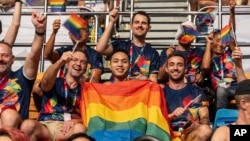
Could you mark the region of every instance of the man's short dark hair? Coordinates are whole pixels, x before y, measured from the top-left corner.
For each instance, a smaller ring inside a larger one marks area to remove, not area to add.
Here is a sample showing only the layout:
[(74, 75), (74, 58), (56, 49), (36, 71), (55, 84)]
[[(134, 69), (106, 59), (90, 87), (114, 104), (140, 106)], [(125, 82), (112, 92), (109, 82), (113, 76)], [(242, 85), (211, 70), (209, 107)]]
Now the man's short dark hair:
[(97, 141), (95, 139), (89, 136), (85, 133), (75, 133), (77, 134), (73, 134), (72, 136), (69, 136), (71, 137), (66, 140), (69, 141), (73, 141), (74, 139), (81, 138), (85, 138), (90, 140), (88, 141)]
[(170, 58), (175, 57), (179, 57), (183, 58), (185, 67), (186, 65), (185, 58), (182, 54), (175, 51), (175, 52), (171, 54), (167, 57), (167, 62)]
[(12, 48), (9, 43), (8, 43), (3, 40), (1, 40), (0, 43), (1, 44), (7, 45), (10, 49)]
[(112, 52), (110, 56), (110, 61), (112, 59), (113, 55), (119, 52), (121, 52), (125, 54), (127, 54), (125, 55), (129, 58), (127, 59), (130, 59), (130, 55), (129, 54), (126, 50), (118, 48), (119, 49), (116, 49)]
[(80, 52), (86, 56), (87, 60), (90, 60), (88, 59), (89, 57), (85, 50), (77, 48), (77, 50), (76, 48), (74, 52)]
[(147, 20), (148, 24), (149, 26), (151, 21), (151, 20), (148, 14), (144, 11), (139, 11), (135, 13), (134, 12), (132, 19), (132, 24), (136, 15), (142, 15), (146, 17), (147, 17), (148, 22)]

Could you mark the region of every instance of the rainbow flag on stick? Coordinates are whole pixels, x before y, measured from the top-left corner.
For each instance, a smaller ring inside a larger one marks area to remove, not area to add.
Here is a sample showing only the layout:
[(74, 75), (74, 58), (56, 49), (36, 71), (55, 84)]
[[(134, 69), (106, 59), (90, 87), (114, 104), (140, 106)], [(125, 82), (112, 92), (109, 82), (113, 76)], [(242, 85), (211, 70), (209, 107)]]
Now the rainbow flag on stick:
[(234, 31), (230, 30), (233, 28), (229, 25), (227, 25), (221, 29), (221, 40), (222, 44), (228, 44), (230, 42), (234, 41), (233, 36), (232, 38), (232, 33), (230, 33)]
[(84, 125), (87, 127), (87, 134), (93, 137), (98, 141), (104, 141), (109, 140), (120, 141), (118, 140), (130, 141), (139, 136), (144, 135), (151, 135), (156, 137), (164, 141), (170, 141), (172, 133), (168, 121), (168, 116), (166, 103), (162, 89), (159, 85), (148, 81), (140, 81), (132, 80), (130, 81), (120, 82), (107, 85), (100, 84), (96, 83), (84, 83), (82, 86), (82, 97), (81, 112)]
[(184, 31), (186, 35), (190, 35), (196, 37), (200, 35), (200, 33), (196, 30), (191, 27), (187, 26), (183, 26)]
[(64, 0), (50, 0), (51, 12), (65, 12), (66, 10), (66, 3), (65, 5), (66, 1)]
[(217, 13), (218, 9), (216, 8), (207, 8), (204, 14), (201, 14), (197, 15), (196, 22), (197, 28), (199, 29), (204, 25), (210, 25), (214, 23), (215, 18), (217, 15)]
[(201, 34), (196, 30), (191, 27), (186, 26), (182, 26), (183, 28), (183, 32), (184, 32), (182, 36), (179, 37), (179, 40), (183, 43), (189, 43), (193, 41), (195, 39), (196, 39), (197, 36)]
[(78, 40), (80, 37), (80, 29), (83, 28), (87, 28), (88, 23), (79, 16), (77, 14), (73, 13), (71, 14), (70, 14), (69, 18), (63, 23), (65, 24), (63, 24), (66, 29), (68, 29)]

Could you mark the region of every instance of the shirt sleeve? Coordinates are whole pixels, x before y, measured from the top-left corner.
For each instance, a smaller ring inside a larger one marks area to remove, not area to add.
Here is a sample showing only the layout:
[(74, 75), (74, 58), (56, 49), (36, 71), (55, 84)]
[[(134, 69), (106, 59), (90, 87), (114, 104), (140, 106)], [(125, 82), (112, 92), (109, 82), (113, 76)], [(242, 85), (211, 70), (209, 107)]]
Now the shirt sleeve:
[(155, 49), (152, 54), (151, 62), (150, 67), (150, 74), (156, 72), (158, 72), (159, 68), (159, 55), (157, 51)]
[(56, 53), (57, 51), (59, 55), (59, 57), (61, 57), (63, 53), (68, 51), (72, 51), (72, 47), (70, 46), (65, 46), (61, 47), (57, 49), (55, 49)]
[(165, 62), (166, 62), (167, 58), (166, 51), (168, 49), (163, 49), (160, 55), (159, 63), (159, 67), (162, 67)]
[(92, 55), (89, 56), (91, 60), (90, 59), (91, 69), (99, 69), (103, 70), (103, 67), (102, 56), (95, 51), (93, 51)]

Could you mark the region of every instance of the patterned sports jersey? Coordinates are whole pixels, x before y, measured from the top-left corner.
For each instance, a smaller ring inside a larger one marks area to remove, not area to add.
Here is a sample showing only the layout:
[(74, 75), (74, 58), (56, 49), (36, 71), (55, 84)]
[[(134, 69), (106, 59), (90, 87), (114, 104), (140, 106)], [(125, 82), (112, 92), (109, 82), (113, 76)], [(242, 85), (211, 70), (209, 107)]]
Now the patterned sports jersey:
[(30, 80), (26, 78), (23, 71), (23, 67), (21, 67), (21, 68), (14, 72), (12, 72), (7, 76), (3, 78), (1, 78), (0, 83), (0, 110), (1, 110), (7, 107), (11, 107), (17, 110), (20, 114), (23, 120), (28, 118), (29, 106), (30, 96), (31, 92), (35, 79)]
[[(223, 80), (227, 81), (229, 78), (230, 82), (232, 80), (233, 82), (231, 86), (234, 87), (233, 85), (236, 85), (236, 74), (235, 65), (232, 59), (232, 52), (230, 48), (228, 47), (227, 47), (224, 54), (222, 56), (214, 57), (211, 62), (210, 72), (210, 76), (212, 84), (212, 88), (215, 90), (217, 89), (219, 81), (223, 79), (222, 78), (227, 78)], [(221, 63), (222, 62), (224, 63)], [(224, 71), (221, 71), (222, 70)], [(223, 74), (223, 77), (222, 76)]]
[[(72, 89), (71, 90), (67, 84), (65, 84), (65, 79), (61, 78), (57, 78), (53, 87), (50, 91), (46, 92), (43, 92), (42, 104), (42, 108), (40, 112), (40, 115), (38, 119), (40, 121), (54, 120), (59, 121), (64, 121), (64, 116), (63, 118), (64, 113), (70, 113), (72, 119), (76, 118), (80, 118), (80, 111), (79, 113), (80, 103), (81, 87), (80, 83), (76, 88)], [(67, 87), (67, 90), (64, 88)]]
[[(91, 77), (91, 69), (99, 69), (103, 71), (103, 67), (102, 56), (95, 51), (95, 50), (90, 47), (87, 47), (86, 50), (86, 52), (88, 56), (88, 63), (87, 67), (86, 72), (83, 77), (87, 79)], [(72, 46), (65, 46), (67, 47), (62, 47), (55, 50), (56, 51), (58, 52), (59, 56), (60, 57), (61, 57), (63, 53), (68, 51), (72, 51)]]
[[(191, 84), (187, 84), (184, 88), (179, 90), (175, 90), (171, 89), (168, 85), (163, 89), (167, 103), (168, 108), (168, 112), (171, 113), (177, 108), (180, 107), (184, 107), (186, 106), (188, 110), (182, 115), (181, 116), (170, 121), (171, 128), (175, 131), (177, 131), (181, 128), (183, 127), (183, 126), (188, 120), (197, 121), (199, 120), (198, 111), (201, 106), (206, 106), (209, 104), (203, 90), (202, 89)], [(189, 105), (189, 102), (198, 97), (198, 99), (193, 102), (193, 103)]]
[[(128, 53), (133, 55), (129, 57), (132, 57), (131, 64), (131, 70), (130, 75), (134, 74), (135, 72), (139, 72), (148, 77), (150, 73), (157, 73), (159, 68), (159, 55), (157, 51), (148, 44), (147, 44), (143, 47), (138, 47), (134, 45), (131, 41), (127, 41), (117, 40), (113, 42), (112, 43), (113, 49), (120, 48), (130, 52)], [(132, 50), (130, 50), (130, 49), (132, 45)]]

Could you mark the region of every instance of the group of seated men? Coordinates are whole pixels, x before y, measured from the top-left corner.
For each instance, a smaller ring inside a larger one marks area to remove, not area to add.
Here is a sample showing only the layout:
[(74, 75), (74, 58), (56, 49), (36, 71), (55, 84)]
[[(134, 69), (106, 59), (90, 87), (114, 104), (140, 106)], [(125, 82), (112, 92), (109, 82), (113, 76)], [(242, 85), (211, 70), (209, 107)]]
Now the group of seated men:
[[(215, 109), (226, 108), (229, 100), (234, 99), (235, 93), (235, 89), (238, 95), (245, 95), (249, 92), (243, 92), (236, 89), (239, 81), (245, 82), (244, 72), (242, 66), (242, 53), (233, 40), (226, 44), (222, 44), (220, 30), (215, 30), (206, 37), (206, 45), (205, 50), (191, 47), (191, 44), (195, 38), (189, 36), (185, 31), (178, 36), (178, 45), (169, 47), (162, 51), (160, 55), (150, 44), (146, 43), (146, 36), (151, 27), (149, 15), (143, 11), (139, 11), (134, 14), (132, 18), (130, 27), (133, 33), (133, 39), (128, 41), (116, 40), (110, 43), (109, 41), (114, 25), (118, 19), (118, 12), (119, 8), (114, 8), (109, 15), (109, 23), (99, 40), (95, 50), (87, 45), (89, 34), (88, 28), (84, 28), (80, 29), (81, 35), (79, 39), (69, 32), (69, 38), (73, 41), (73, 46), (62, 47), (54, 50), (54, 46), (56, 35), (61, 25), (60, 20), (55, 19), (53, 23), (53, 30), (48, 40), (44, 49), (44, 57), (51, 61), (52, 65), (44, 71), (43, 78), (38, 83), (34, 84), (35, 79), (38, 71), (39, 57), (42, 51), (46, 27), (46, 18), (43, 14), (36, 12), (32, 12), (31, 20), (35, 28), (35, 33), (31, 49), (26, 58), (23, 67), (13, 72), (11, 68), (15, 58), (12, 51), (13, 46), (19, 29), (21, 17), (21, 2), (16, 0), (12, 22), (8, 29), (4, 38), (0, 43), (0, 90), (1, 94), (0, 113), (0, 127), (17, 128), (24, 132), (28, 136), (31, 141), (44, 140), (67, 140), (71, 135), (84, 132), (89, 129), (82, 123), (80, 109), (81, 99), (81, 85), (86, 82), (99, 83), (103, 70), (102, 55), (106, 55), (110, 57), (110, 69), (112, 74), (110, 80), (106, 81), (103, 85), (110, 85), (113, 83), (136, 80), (148, 81), (161, 84), (165, 96), (168, 109), (168, 117), (170, 124), (175, 136), (179, 136), (182, 140), (203, 141), (211, 140), (212, 134), (212, 128), (209, 126), (210, 122), (209, 116), (208, 101), (203, 89), (204, 78), (209, 78), (209, 85), (215, 93)], [(32, 90), (36, 93), (42, 96), (42, 102), (40, 114), (37, 121), (28, 119), (28, 111), (30, 95)], [(235, 18), (234, 14), (235, 0), (229, 0), (230, 6), (230, 15), (229, 24), (235, 26)], [(196, 26), (190, 22), (184, 22), (179, 26), (196, 30)], [(186, 99), (194, 99), (200, 97), (199, 101), (206, 104), (187, 104)], [(245, 97), (238, 96), (236, 102), (242, 107), (241, 101)], [(237, 124), (247, 122), (240, 119)], [(243, 104), (242, 111), (246, 110)], [(216, 136), (212, 140), (218, 140)]]

